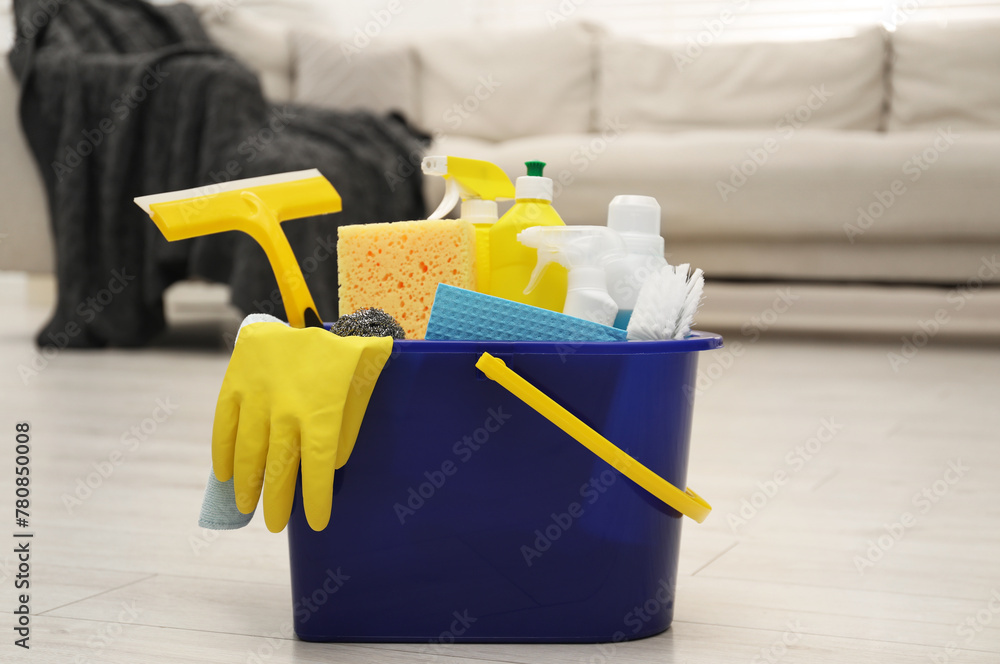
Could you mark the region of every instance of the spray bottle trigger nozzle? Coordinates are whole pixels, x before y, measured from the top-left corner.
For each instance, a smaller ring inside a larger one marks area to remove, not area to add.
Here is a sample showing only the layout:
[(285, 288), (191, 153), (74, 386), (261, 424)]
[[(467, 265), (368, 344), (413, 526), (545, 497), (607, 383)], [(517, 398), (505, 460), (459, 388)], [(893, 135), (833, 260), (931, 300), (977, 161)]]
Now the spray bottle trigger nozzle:
[(558, 262), (558, 256), (556, 252), (539, 247), (537, 250), (538, 258), (534, 269), (527, 285), (522, 294), (530, 294), (537, 286), (545, 270), (551, 262)]
[(421, 165), (422, 170), (426, 175), (446, 176), (448, 173), (448, 156), (427, 156), (422, 160)]
[(453, 210), (460, 200), (460, 189), (457, 182), (451, 177), (446, 178), (445, 194), (441, 202), (435, 211), (428, 216), (428, 220), (442, 219)]

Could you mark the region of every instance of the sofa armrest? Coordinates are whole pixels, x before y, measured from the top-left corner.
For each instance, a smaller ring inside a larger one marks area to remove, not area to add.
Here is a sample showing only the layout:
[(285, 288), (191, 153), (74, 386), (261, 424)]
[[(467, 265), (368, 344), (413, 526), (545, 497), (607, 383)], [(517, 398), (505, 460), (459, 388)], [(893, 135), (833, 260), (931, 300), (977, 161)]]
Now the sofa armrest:
[(21, 129), (18, 111), (20, 95), (19, 85), (4, 53), (0, 65), (0, 155), (0, 201), (3, 211), (0, 227), (0, 270), (21, 270), (33, 272), (51, 272), (53, 268), (53, 254), (49, 216), (42, 180)]

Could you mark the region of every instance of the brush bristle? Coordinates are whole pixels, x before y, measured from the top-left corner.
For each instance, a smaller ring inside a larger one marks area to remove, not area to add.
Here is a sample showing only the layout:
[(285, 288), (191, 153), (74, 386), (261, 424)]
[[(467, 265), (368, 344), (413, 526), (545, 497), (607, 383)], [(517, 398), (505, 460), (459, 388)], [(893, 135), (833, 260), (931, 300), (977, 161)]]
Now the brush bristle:
[(666, 266), (647, 280), (641, 288), (627, 331), (629, 340), (658, 340), (681, 339), (689, 335), (694, 317), (703, 299), (704, 275), (699, 268), (689, 275), (690, 265), (683, 264), (679, 266)]

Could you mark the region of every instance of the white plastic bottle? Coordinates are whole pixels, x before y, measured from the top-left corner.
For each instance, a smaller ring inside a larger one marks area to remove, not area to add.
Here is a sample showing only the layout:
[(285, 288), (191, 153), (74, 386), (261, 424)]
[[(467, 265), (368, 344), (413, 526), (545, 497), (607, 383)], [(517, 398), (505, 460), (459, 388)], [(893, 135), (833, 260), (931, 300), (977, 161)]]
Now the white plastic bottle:
[(649, 277), (668, 264), (664, 257), (664, 241), (660, 234), (661, 207), (654, 197), (633, 195), (618, 195), (610, 203), (608, 213), (608, 227), (618, 233), (625, 246), (626, 254), (608, 263), (605, 267), (607, 278), (607, 290), (618, 306), (618, 312), (613, 326), (626, 330), (642, 286)]

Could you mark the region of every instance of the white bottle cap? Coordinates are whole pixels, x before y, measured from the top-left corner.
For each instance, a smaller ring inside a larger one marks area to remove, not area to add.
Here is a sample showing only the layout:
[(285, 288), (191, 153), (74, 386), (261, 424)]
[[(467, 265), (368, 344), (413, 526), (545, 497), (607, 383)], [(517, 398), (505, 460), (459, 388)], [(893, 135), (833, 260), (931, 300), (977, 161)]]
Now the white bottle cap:
[(609, 205), (607, 226), (620, 234), (630, 253), (648, 253), (663, 256), (663, 240), (660, 235), (661, 209), (655, 198), (647, 196), (631, 195), (617, 195)]
[(496, 201), (479, 199), (467, 199), (462, 201), (460, 218), (471, 223), (496, 223), (498, 216), (498, 210)]
[(608, 227), (622, 233), (636, 233), (654, 235), (660, 235), (661, 208), (655, 198), (647, 196), (631, 195), (618, 195), (610, 202), (608, 210)]
[(550, 178), (542, 176), (521, 176), (516, 179), (515, 196), (516, 200), (527, 199), (538, 199), (551, 202), (553, 197), (553, 183)]

